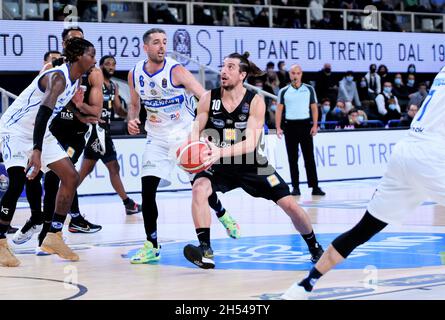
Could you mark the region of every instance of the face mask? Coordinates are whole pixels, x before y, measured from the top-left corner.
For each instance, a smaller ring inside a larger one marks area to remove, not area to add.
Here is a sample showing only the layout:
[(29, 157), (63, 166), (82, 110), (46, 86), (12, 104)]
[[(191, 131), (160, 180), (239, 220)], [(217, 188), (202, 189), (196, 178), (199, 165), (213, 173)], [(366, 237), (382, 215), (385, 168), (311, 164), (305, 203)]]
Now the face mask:
[(337, 105), (334, 110), (336, 114), (342, 113), (341, 112), (341, 107), (340, 109)]
[(357, 119), (359, 122), (363, 122), (364, 120), (364, 116), (359, 115), (357, 118)]
[(411, 79), (410, 78), (407, 82), (408, 85), (413, 86), (415, 81), (416, 80)]
[(389, 94), (390, 92), (391, 94), (392, 88), (388, 87), (384, 87), (384, 92)]
[(391, 110), (396, 110), (396, 105), (394, 104), (389, 104), (388, 108)]
[(347, 76), (346, 79), (348, 82), (352, 82), (353, 81), (353, 77), (351, 76)]
[(414, 73), (415, 72), (415, 68), (411, 67), (408, 69), (409, 74), (410, 73)]
[(323, 107), (324, 113), (325, 113), (329, 112), (330, 108), (330, 105), (323, 105)]
[(361, 80), (360, 85), (362, 88), (366, 87), (367, 84), (366, 81), (362, 81)]
[(401, 83), (401, 79), (399, 78), (395, 78), (394, 81), (395, 84), (400, 85)]
[(275, 112), (276, 110), (277, 105), (276, 104), (272, 104), (270, 107), (271, 111)]
[(331, 72), (331, 68), (325, 68), (324, 71), (325, 69), (325, 73), (330, 73)]

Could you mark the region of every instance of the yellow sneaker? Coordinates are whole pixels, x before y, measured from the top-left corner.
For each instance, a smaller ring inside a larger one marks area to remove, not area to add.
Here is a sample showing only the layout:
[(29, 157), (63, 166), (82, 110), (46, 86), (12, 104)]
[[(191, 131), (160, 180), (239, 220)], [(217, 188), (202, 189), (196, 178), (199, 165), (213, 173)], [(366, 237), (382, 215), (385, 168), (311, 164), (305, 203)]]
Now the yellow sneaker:
[(0, 239), (0, 265), (6, 267), (16, 267), (20, 265), (20, 262), (15, 256), (11, 250), (7, 242), (6, 238), (2, 239)]
[(52, 233), (48, 232), (41, 246), (41, 250), (48, 253), (53, 254), (57, 254), (63, 259), (74, 261), (79, 261), (79, 256), (70, 249), (65, 243), (63, 239), (62, 232)]

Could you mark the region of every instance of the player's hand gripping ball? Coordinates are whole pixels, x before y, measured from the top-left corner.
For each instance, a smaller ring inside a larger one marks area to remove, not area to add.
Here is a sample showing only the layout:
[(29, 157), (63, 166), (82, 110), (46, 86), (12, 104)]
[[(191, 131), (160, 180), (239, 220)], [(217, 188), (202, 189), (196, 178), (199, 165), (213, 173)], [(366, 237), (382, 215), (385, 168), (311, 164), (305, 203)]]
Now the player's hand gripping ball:
[(194, 141), (189, 140), (183, 144), (176, 152), (177, 163), (180, 168), (189, 173), (198, 173), (205, 170), (209, 168), (212, 164), (205, 165), (202, 159), (203, 159), (204, 153), (210, 151), (207, 143), (198, 140)]

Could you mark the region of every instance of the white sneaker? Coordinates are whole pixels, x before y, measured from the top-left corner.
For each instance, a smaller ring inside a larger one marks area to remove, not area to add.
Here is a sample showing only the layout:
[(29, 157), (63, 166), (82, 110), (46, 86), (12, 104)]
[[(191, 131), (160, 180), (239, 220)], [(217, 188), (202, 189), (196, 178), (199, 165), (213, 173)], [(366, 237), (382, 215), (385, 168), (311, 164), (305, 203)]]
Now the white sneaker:
[(38, 256), (44, 256), (51, 255), (51, 254), (46, 252), (42, 250), (40, 246), (37, 246), (35, 250), (35, 255)]
[(308, 300), (309, 296), (309, 292), (306, 291), (303, 287), (298, 285), (298, 282), (295, 282), (281, 297), (281, 299), (286, 300)]
[(40, 225), (35, 225), (30, 228), (27, 232), (23, 233), (19, 230), (15, 233), (12, 240), (13, 242), (14, 243), (18, 245), (25, 243), (31, 239), (34, 233), (39, 233), (42, 229), (43, 225), (42, 224)]

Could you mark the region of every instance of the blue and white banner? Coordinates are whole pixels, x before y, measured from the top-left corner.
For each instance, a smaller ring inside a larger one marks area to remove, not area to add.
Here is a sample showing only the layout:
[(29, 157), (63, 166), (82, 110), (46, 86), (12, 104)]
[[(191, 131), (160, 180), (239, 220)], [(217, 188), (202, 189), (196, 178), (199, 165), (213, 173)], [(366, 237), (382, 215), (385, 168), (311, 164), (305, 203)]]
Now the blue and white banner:
[[(408, 132), (404, 130), (355, 131), (344, 131), (320, 133), (314, 137), (314, 151), (319, 181), (381, 177), (385, 171), (390, 155), (396, 143)], [(140, 180), (142, 156), (146, 139), (139, 139), (115, 139), (114, 141), (118, 155), (118, 161), (121, 168), (121, 175), (123, 183), (127, 192), (141, 192)], [(268, 159), (285, 181), (290, 183), (290, 175), (284, 138), (280, 140), (273, 134), (266, 136)], [(78, 190), (79, 194), (96, 194), (115, 193), (111, 185), (106, 167), (100, 161), (94, 171), (87, 177)], [(190, 189), (190, 185), (187, 174), (177, 167), (173, 175), (174, 179), (170, 185), (161, 184), (159, 190), (167, 190)], [(300, 153), (299, 161), (300, 181), (305, 183), (306, 177), (303, 158)], [(78, 167), (81, 162), (79, 159)]]
[[(213, 68), (219, 68), (224, 57), (233, 52), (250, 51), (252, 60), (263, 69), (269, 61), (277, 62), (281, 60), (285, 61), (288, 67), (295, 63), (301, 64), (304, 71), (318, 71), (326, 61), (332, 63), (334, 73), (350, 70), (361, 72), (367, 71), (371, 63), (385, 64), (391, 72), (406, 72), (408, 64), (415, 63), (418, 72), (438, 72), (445, 62), (445, 43), (443, 34), (437, 33), (432, 34), (426, 33), (321, 30), (239, 27), (161, 25), (168, 35), (168, 51), (177, 51)], [(50, 50), (62, 50), (61, 41), (61, 32), (65, 26), (65, 22), (23, 21), (0, 20), (0, 71), (36, 71), (41, 69), (44, 53)], [(110, 54), (117, 57), (117, 70), (129, 70), (140, 60), (147, 56), (143, 50), (142, 35), (152, 27), (160, 27), (159, 25), (103, 23), (80, 23), (88, 40), (92, 41), (96, 48), (98, 58)], [(194, 69), (197, 65), (190, 65), (189, 69)]]

